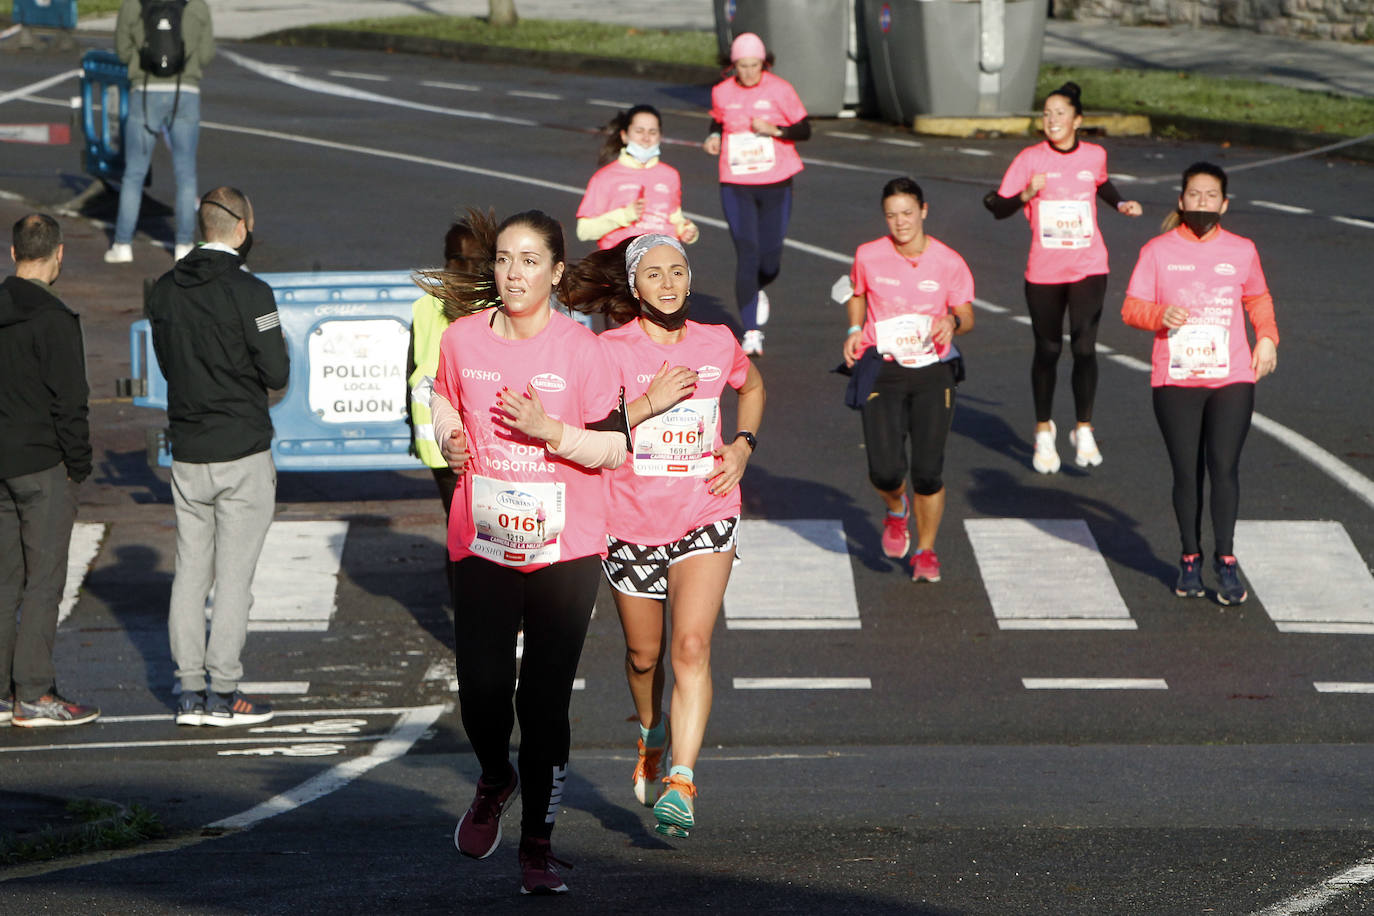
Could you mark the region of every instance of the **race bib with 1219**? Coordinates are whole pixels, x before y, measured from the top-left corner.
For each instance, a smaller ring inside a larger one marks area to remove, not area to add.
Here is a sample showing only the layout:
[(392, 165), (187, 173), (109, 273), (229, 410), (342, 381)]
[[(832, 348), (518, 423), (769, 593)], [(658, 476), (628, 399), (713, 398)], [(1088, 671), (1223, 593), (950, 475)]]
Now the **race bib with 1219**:
[(918, 368), (938, 362), (939, 354), (931, 337), (932, 317), (926, 314), (908, 313), (876, 322), (877, 346), (880, 353), (891, 357), (904, 367)]
[(717, 398), (693, 398), (682, 402), (665, 412), (641, 423), (634, 429), (633, 470), (639, 476), (706, 477), (714, 466), (713, 446), (718, 425), (719, 403)]
[(1229, 374), (1229, 328), (1210, 324), (1187, 324), (1168, 332), (1170, 362), (1169, 367), (1169, 377), (1176, 380), (1200, 378), (1205, 379), (1226, 378)]
[(766, 172), (772, 169), (775, 163), (775, 154), (773, 138), (768, 136), (760, 136), (750, 132), (739, 132), (726, 135), (727, 162), (732, 175), (744, 175)]
[(509, 482), (473, 474), (471, 478), (471, 509), (476, 533), (468, 548), (476, 555), (507, 566), (518, 567), (536, 563), (553, 563), (560, 559), (559, 536), (565, 524), (565, 484), (558, 482)]
[(1043, 247), (1053, 249), (1077, 249), (1089, 247), (1093, 234), (1093, 227), (1089, 201), (1075, 200), (1040, 200), (1038, 209), (1040, 242)]

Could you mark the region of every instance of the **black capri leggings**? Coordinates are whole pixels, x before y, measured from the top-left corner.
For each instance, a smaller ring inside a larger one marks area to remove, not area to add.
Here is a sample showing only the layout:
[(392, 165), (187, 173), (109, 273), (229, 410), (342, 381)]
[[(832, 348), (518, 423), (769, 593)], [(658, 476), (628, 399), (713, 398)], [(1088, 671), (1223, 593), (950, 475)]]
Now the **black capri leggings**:
[(1066, 310), (1069, 316), (1070, 346), (1073, 362), (1071, 381), (1077, 421), (1091, 423), (1098, 375), (1096, 355), (1096, 340), (1107, 284), (1107, 274), (1086, 277), (1070, 283), (1050, 284), (1025, 283), (1025, 293), (1035, 344), (1031, 373), (1033, 398), (1037, 422), (1050, 422), (1056, 382), (1056, 367), (1062, 348), (1064, 317)]
[(917, 495), (930, 496), (943, 489), (942, 475), (945, 445), (953, 414), (955, 385), (952, 366), (948, 363), (938, 363), (916, 369), (906, 368), (893, 361), (884, 361), (878, 372), (872, 395), (861, 409), (870, 480), (879, 491), (892, 492), (902, 488), (908, 467), (906, 450), (910, 443), (910, 472), (913, 490)]
[(1211, 512), (1216, 555), (1230, 556), (1234, 553), (1233, 541), (1239, 501), (1239, 457), (1250, 427), (1254, 404), (1254, 383), (1244, 382), (1213, 388), (1162, 385), (1153, 389), (1153, 408), (1174, 470), (1172, 497), (1184, 554), (1200, 554), (1204, 473), (1211, 479)]
[[(573, 683), (601, 576), (600, 557), (591, 556), (557, 563), (528, 574), (471, 556), (454, 563), (452, 578), (458, 680), (462, 722), (485, 777), (494, 783), (505, 780), (514, 720), (518, 716), (522, 734), (517, 765), (522, 786), (522, 836), (550, 837), (568, 768), (570, 733), (568, 714)], [(524, 647), (517, 689), (516, 640), (523, 625)]]

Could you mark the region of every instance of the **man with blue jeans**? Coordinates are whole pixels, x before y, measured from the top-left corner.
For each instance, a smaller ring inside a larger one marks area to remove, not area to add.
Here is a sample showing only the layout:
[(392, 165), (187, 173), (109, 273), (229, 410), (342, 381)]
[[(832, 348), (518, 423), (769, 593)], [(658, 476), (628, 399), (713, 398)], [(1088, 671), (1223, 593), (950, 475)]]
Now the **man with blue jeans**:
[(147, 37), (143, 13), (146, 0), (123, 0), (116, 22), (116, 52), (128, 68), (131, 87), (129, 112), (123, 135), (125, 162), (113, 243), (103, 259), (108, 263), (131, 263), (133, 256), (131, 243), (137, 226), (144, 184), (159, 135), (166, 137), (171, 147), (176, 186), (175, 209), (175, 256), (178, 261), (194, 246), (197, 177), (196, 160), (200, 120), (200, 84), (204, 67), (215, 55), (211, 16), (206, 0), (186, 0), (180, 9), (180, 30), (184, 55), (180, 71), (170, 76), (157, 76), (144, 69), (141, 53)]

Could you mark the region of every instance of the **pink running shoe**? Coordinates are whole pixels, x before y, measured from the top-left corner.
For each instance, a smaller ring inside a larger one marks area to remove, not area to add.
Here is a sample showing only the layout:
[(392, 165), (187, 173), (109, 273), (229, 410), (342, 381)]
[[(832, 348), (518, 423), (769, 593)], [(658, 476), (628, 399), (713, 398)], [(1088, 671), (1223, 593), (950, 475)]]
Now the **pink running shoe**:
[(923, 580), (933, 583), (939, 582), (941, 578), (940, 565), (937, 554), (933, 549), (916, 551), (912, 558), (912, 580), (916, 582)]
[(889, 511), (885, 513), (881, 538), (881, 546), (885, 556), (898, 559), (905, 557), (910, 545), (910, 540), (908, 524), (910, 516), (909, 502), (903, 497), (903, 515), (895, 516)]

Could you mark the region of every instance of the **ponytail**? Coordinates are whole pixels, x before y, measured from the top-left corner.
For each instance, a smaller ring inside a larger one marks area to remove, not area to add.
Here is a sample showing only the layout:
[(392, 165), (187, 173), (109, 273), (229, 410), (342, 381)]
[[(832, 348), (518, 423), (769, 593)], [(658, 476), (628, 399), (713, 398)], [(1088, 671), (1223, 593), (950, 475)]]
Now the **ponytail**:
[(629, 129), (634, 117), (641, 113), (649, 113), (658, 121), (661, 130), (662, 118), (660, 113), (654, 106), (647, 104), (638, 104), (624, 111), (620, 111), (601, 128), (602, 143), (598, 156), (598, 167), (606, 165), (616, 160), (624, 146), (619, 134)]

